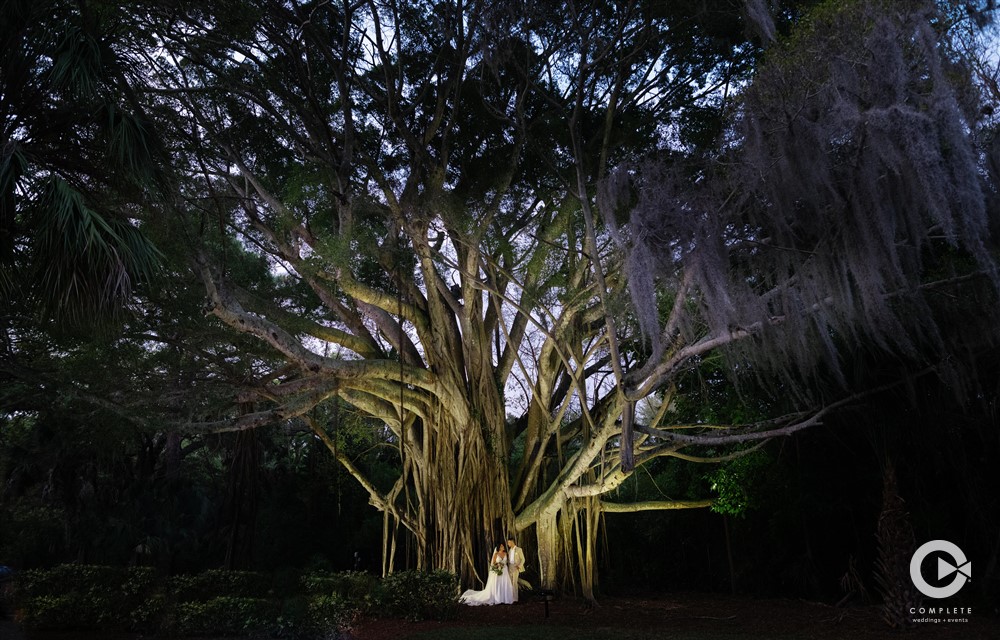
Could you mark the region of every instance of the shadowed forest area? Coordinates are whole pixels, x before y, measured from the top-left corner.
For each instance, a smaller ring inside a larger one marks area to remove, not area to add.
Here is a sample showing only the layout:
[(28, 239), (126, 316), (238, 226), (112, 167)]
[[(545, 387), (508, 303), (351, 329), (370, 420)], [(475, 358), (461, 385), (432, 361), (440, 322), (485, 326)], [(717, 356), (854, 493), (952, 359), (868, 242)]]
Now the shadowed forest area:
[[(808, 0), (562, 2), (228, 1), (7, 0), (0, 9), (0, 632), (33, 638), (244, 637), (375, 639), (393, 637), (691, 637), (989, 637), (1000, 625), (1000, 77), (995, 2)], [(526, 554), (520, 604), (469, 608), (458, 594), (487, 584), (493, 552), (510, 537)]]

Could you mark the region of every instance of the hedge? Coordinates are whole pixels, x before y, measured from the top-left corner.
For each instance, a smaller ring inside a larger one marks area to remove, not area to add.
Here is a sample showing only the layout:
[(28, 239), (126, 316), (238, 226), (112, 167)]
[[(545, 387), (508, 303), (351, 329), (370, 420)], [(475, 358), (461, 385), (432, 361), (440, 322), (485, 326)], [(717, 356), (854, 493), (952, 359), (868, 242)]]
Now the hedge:
[(87, 565), (62, 565), (51, 569), (18, 572), (11, 590), (16, 619), (28, 630), (128, 631), (183, 636), (212, 635), (253, 635), (286, 638), (336, 638), (361, 615), (377, 615), (411, 620), (452, 618), (457, 613), (458, 577), (446, 572), (399, 572), (382, 580), (362, 572), (288, 574), (269, 575), (249, 572), (207, 571), (200, 574), (158, 578), (152, 569), (140, 567), (125, 568)]

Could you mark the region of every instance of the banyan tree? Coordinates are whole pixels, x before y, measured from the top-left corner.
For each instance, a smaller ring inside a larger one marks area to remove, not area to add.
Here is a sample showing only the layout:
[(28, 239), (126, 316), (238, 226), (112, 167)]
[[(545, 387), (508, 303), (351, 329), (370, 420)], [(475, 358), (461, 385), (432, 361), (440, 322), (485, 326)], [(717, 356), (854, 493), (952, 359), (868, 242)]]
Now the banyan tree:
[[(592, 597), (598, 523), (603, 511), (706, 506), (709, 501), (603, 505), (600, 497), (625, 480), (618, 453), (623, 394), (612, 373), (631, 355), (611, 337), (608, 317), (626, 310), (618, 253), (593, 210), (596, 185), (617, 161), (651, 151), (670, 133), (663, 123), (689, 106), (710, 105), (718, 92), (746, 72), (750, 62), (725, 59), (744, 39), (739, 13), (691, 17), (638, 3), (606, 8), (603, 3), (529, 10), (511, 3), (365, 3), (347, 5), (258, 2), (204, 12), (193, 6), (155, 17), (149, 28), (161, 48), (148, 54), (151, 108), (173, 111), (179, 118), (169, 133), (182, 184), (174, 216), (196, 240), (192, 264), (204, 281), (212, 315), (270, 345), (287, 364), (254, 388), (256, 410), (188, 429), (246, 429), (296, 420), (308, 424), (370, 494), (371, 503), (385, 514), (386, 570), (394, 568), (396, 541), (409, 538), (417, 567), (451, 569), (470, 581), (482, 569), (488, 545), (508, 532), (521, 531), (537, 540), (539, 579), (553, 587), (578, 575), (583, 592)], [(385, 422), (400, 456), (402, 473), (390, 491), (382, 491), (339, 451), (325, 405), (341, 401)], [(266, 256), (292, 293), (287, 299), (264, 299), (243, 288), (212, 235), (221, 231), (238, 239), (242, 249)], [(678, 451), (679, 447), (639, 446), (639, 461)], [(524, 455), (511, 464), (513, 443)]]

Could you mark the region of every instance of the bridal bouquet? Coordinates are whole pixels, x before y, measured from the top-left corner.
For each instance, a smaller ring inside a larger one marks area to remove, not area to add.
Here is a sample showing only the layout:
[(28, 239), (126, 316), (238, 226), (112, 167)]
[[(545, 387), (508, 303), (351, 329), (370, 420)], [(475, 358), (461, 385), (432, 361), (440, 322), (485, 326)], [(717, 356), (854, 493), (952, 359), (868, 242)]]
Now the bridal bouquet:
[(502, 575), (502, 566), (499, 562), (495, 562), (490, 565), (490, 570), (498, 576)]

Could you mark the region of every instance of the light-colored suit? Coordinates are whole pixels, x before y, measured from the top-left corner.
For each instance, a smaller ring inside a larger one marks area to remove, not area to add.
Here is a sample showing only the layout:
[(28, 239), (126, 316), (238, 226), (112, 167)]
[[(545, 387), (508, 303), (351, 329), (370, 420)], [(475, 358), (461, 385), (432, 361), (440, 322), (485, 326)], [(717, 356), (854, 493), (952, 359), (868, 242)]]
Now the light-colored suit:
[(518, 583), (519, 575), (523, 568), (525, 561), (525, 557), (521, 548), (515, 545), (509, 549), (508, 572), (512, 582), (514, 603), (518, 601)]

